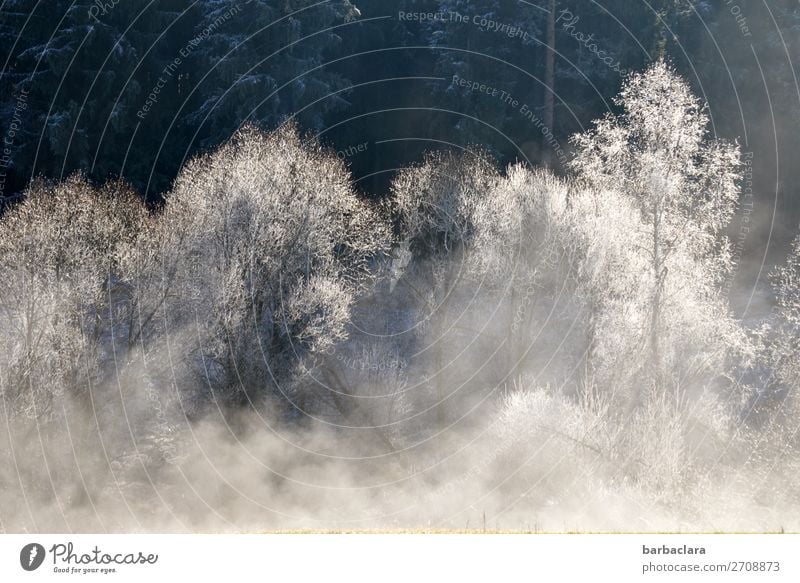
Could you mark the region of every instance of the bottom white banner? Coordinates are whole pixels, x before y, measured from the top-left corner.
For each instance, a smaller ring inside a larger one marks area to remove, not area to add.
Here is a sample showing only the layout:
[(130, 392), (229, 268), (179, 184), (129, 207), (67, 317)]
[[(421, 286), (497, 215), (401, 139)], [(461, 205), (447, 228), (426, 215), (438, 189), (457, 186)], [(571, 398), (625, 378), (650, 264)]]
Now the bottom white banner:
[(167, 581), (212, 580), (243, 581), (245, 577), (257, 577), (259, 581), (391, 582), (492, 581), (682, 581), (687, 580), (800, 582), (800, 535), (788, 534), (762, 535), (729, 535), (539, 534), (535, 535), (491, 534), (456, 535), (446, 534), (267, 534), (257, 535), (0, 535), (0, 581)]

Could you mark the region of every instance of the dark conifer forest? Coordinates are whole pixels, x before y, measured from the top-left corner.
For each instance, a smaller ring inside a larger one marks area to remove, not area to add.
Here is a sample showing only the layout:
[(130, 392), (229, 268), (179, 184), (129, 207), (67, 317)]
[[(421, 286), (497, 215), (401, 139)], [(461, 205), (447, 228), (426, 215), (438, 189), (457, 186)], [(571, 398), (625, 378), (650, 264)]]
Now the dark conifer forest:
[(429, 529), (538, 531), (774, 531), (800, 529), (800, 5), (796, 0), (155, 0), (0, 0), (0, 532), (229, 532), (292, 529)]

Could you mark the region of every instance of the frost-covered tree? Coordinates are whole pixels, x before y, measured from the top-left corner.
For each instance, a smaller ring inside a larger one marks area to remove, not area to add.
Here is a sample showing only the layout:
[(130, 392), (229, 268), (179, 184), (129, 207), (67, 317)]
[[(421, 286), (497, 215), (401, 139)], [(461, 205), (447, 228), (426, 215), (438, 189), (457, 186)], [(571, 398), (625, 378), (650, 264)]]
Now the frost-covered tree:
[(347, 335), (351, 305), (369, 280), (372, 261), (382, 253), (389, 232), (377, 213), (354, 193), (342, 162), (314, 142), (302, 140), (293, 127), (288, 126), (268, 135), (248, 126), (215, 152), (189, 162), (179, 175), (154, 232), (156, 270), (142, 280), (147, 284), (138, 296), (146, 305), (141, 311), (145, 337), (173, 337), (183, 346), (182, 359), (203, 383), (236, 400), (259, 400), (263, 395), (279, 394), (294, 399), (296, 389), (301, 400), (314, 392), (315, 379), (301, 365), (308, 354), (324, 354)]
[(773, 285), (776, 297), (776, 306), (771, 328), (768, 335), (771, 366), (774, 368), (775, 376), (789, 393), (787, 402), (797, 404), (797, 388), (800, 384), (800, 235), (793, 242), (791, 250), (786, 262), (775, 271), (773, 277)]
[(775, 282), (778, 309), (779, 313), (789, 326), (789, 329), (793, 331), (795, 336), (800, 335), (800, 235), (794, 239), (791, 251), (785, 264), (776, 271)]
[[(485, 155), (474, 151), (461, 154), (436, 154), (421, 165), (401, 172), (393, 184), (393, 202), (401, 233), (400, 249), (407, 250), (407, 262), (395, 292), (418, 311), (418, 330), (425, 330), (428, 346), (421, 352), (427, 364), (426, 377), (434, 387), (438, 424), (446, 422), (446, 410), (457, 408), (451, 394), (462, 382), (453, 380), (463, 375), (463, 382), (479, 389), (509, 382), (523, 369), (543, 363), (551, 331), (570, 320), (569, 300), (557, 283), (569, 270), (565, 258), (567, 249), (573, 249), (566, 216), (568, 184), (549, 174), (514, 164), (502, 175)], [(542, 334), (541, 326), (547, 321), (548, 333)]]
[(649, 268), (642, 275), (648, 314), (647, 335), (649, 368), (656, 385), (664, 383), (665, 361), (665, 339), (679, 337), (687, 325), (702, 335), (701, 321), (710, 339), (712, 330), (721, 335), (720, 325), (727, 322), (727, 312), (718, 287), (731, 267), (731, 251), (723, 231), (734, 212), (739, 194), (740, 163), (738, 146), (707, 136), (708, 118), (688, 85), (662, 60), (646, 71), (629, 77), (617, 101), (623, 111), (619, 116), (609, 115), (596, 122), (593, 129), (573, 138), (577, 153), (571, 167), (590, 188), (620, 191), (633, 203), (641, 215), (640, 240), (636, 246), (646, 259)]
[(77, 176), (57, 185), (35, 181), (27, 191), (25, 202), (8, 212), (0, 221), (0, 378), (4, 397), (17, 412), (44, 418), (51, 414), (54, 401), (66, 392), (84, 393), (90, 382), (101, 374), (113, 319), (112, 300), (120, 275), (121, 260), (146, 220), (146, 211), (132, 191), (122, 184), (113, 183), (97, 190)]
[(400, 248), (409, 254), (401, 293), (408, 293), (407, 301), (420, 312), (422, 321), (431, 333), (432, 352), (430, 376), (435, 389), (437, 420), (440, 429), (445, 423), (446, 382), (453, 363), (447, 363), (446, 337), (462, 321), (459, 312), (464, 310), (460, 295), (465, 282), (473, 283), (470, 272), (481, 229), (476, 212), (481, 200), (490, 195), (492, 186), (498, 175), (489, 158), (477, 151), (461, 154), (445, 153), (430, 155), (424, 163), (400, 172), (392, 185), (392, 207), (401, 230)]
[[(475, 249), (469, 263), (474, 278), (481, 288), (481, 295), (488, 298), (499, 308), (494, 310), (493, 319), (503, 325), (491, 327), (503, 346), (504, 363), (500, 380), (507, 382), (526, 369), (543, 364), (543, 355), (553, 356), (546, 346), (548, 337), (570, 334), (566, 328), (555, 330), (573, 320), (574, 261), (577, 249), (577, 240), (570, 231), (568, 199), (570, 184), (546, 171), (534, 170), (520, 163), (507, 168), (503, 176), (494, 181), (488, 192), (476, 201), (473, 219), (478, 226)], [(549, 332), (543, 333), (542, 326), (547, 326)]]
[(611, 397), (611, 393), (619, 392), (636, 373), (629, 364), (641, 358), (639, 331), (646, 326), (643, 309), (636, 299), (641, 287), (641, 274), (647, 270), (647, 263), (636, 248), (643, 245), (640, 220), (633, 202), (614, 190), (587, 188), (573, 185), (561, 220), (565, 225), (564, 274), (558, 280), (565, 280), (577, 306), (576, 317), (582, 320), (583, 340), (576, 378), (581, 395), (591, 399)]

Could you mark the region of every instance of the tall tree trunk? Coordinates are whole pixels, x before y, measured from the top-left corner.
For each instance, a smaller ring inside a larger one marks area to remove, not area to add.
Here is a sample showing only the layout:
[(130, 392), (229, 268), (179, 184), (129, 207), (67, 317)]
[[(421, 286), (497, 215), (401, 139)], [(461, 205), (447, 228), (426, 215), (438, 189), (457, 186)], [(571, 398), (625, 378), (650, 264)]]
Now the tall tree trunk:
[[(547, 28), (547, 43), (545, 69), (544, 120), (544, 124), (549, 131), (554, 133), (554, 104), (555, 82), (555, 22), (556, 0), (549, 0), (549, 12)], [(545, 163), (549, 166), (552, 161), (552, 153), (548, 144), (544, 143), (542, 149)]]
[(655, 389), (660, 390), (662, 381), (660, 341), (661, 299), (663, 280), (663, 274), (662, 255), (660, 245), (660, 226), (661, 216), (657, 206), (654, 210), (652, 261), (653, 277), (653, 292), (651, 308), (650, 339), (650, 356)]
[(436, 418), (437, 428), (441, 433), (446, 427), (447, 417), (444, 400), (446, 391), (445, 382), (445, 376), (442, 371), (445, 367), (445, 335), (447, 332), (447, 321), (453, 283), (452, 262), (448, 261), (444, 273), (444, 280), (443, 284), (444, 296), (438, 308), (440, 315), (438, 319), (438, 339), (436, 345), (435, 359), (436, 371)]

